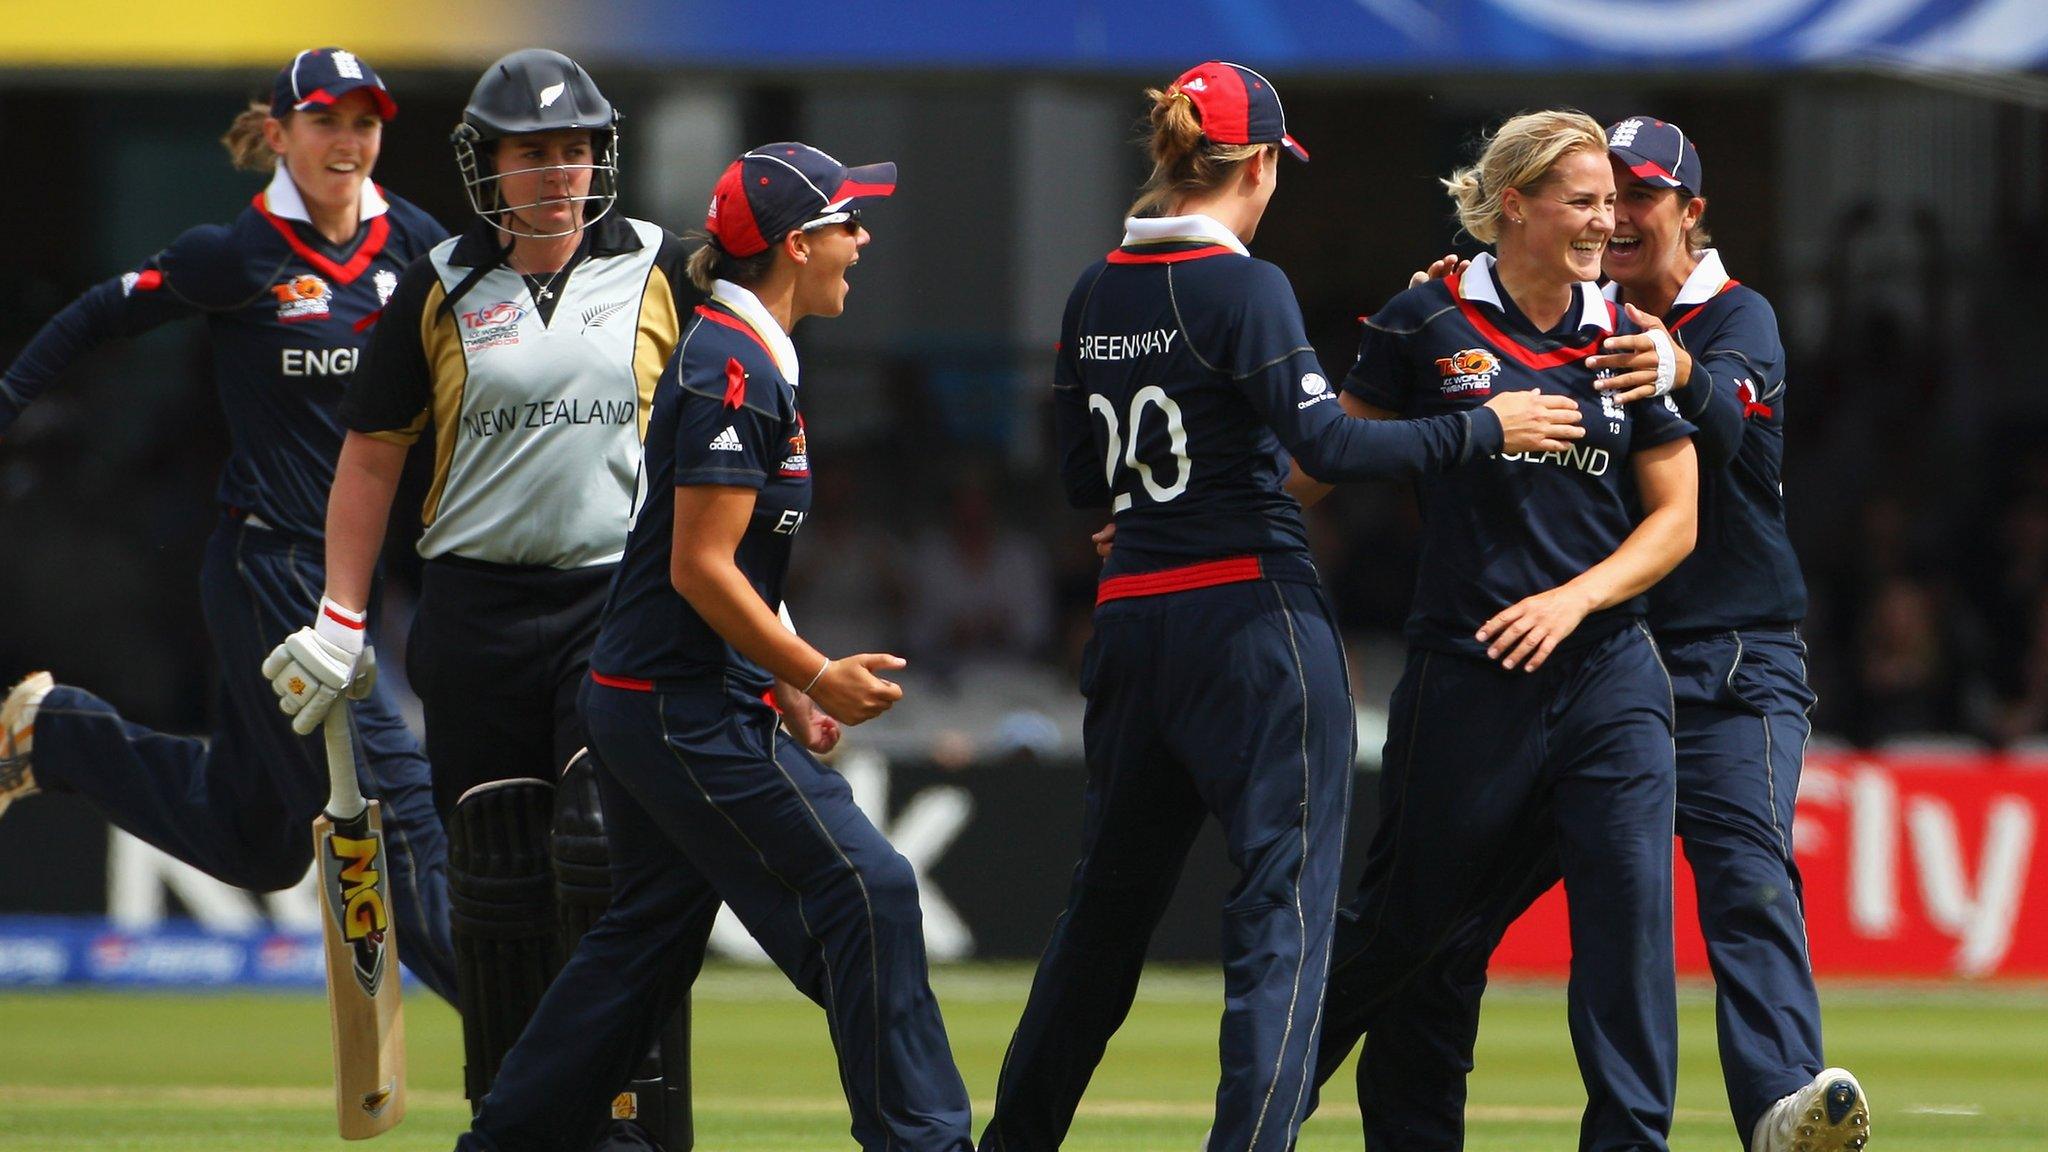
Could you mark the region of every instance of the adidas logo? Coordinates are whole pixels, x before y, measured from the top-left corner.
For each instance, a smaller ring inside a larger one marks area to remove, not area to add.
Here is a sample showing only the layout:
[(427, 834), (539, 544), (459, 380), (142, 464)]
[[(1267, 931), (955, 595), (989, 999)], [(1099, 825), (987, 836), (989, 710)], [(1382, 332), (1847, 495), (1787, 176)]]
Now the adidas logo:
[(744, 451), (743, 446), (733, 426), (728, 426), (707, 445), (710, 451)]

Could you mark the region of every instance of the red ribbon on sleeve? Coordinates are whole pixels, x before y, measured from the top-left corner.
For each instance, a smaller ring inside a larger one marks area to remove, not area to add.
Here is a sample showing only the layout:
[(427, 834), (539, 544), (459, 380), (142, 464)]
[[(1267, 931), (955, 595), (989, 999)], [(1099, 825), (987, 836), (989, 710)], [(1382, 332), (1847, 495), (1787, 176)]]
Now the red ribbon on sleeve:
[(724, 401), (726, 407), (738, 409), (744, 405), (746, 394), (746, 384), (747, 374), (741, 363), (735, 358), (729, 358), (726, 367), (727, 386)]

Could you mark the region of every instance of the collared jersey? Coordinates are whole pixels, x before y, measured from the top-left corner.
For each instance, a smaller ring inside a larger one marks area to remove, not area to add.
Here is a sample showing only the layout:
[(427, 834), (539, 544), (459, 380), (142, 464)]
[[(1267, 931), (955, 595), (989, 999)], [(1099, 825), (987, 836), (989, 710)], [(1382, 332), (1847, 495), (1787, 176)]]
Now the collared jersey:
[(526, 278), (502, 263), (496, 230), (481, 221), (408, 268), (341, 410), (350, 429), (409, 446), (432, 424), (434, 465), (418, 548), (424, 558), (452, 556), (501, 564), (569, 569), (617, 562), (623, 551), (653, 386), (677, 341), (683, 301), (689, 299), (681, 241), (655, 224), (610, 215), (589, 229), (578, 257), (552, 284), (554, 309), (544, 315)]
[[(1682, 287), (1664, 321), (1695, 361), (1688, 385), (1671, 396), (1681, 413), (1696, 426), (1700, 462), (1698, 543), (1693, 552), (1649, 592), (1649, 621), (1658, 632), (1729, 629), (1798, 622), (1805, 615), (1808, 594), (1788, 533), (1782, 487), (1786, 385), (1783, 350), (1774, 311), (1764, 296), (1728, 277), (1717, 253), (1709, 248)], [(1608, 297), (1619, 300), (1618, 285), (1608, 285)]]
[(362, 223), (347, 245), (334, 245), (312, 228), (286, 175), (281, 172), (230, 224), (196, 226), (126, 274), (92, 288), (46, 324), (0, 380), (0, 432), (79, 355), (100, 344), (196, 314), (207, 318), (217, 388), (232, 444), (217, 490), (217, 499), (273, 529), (315, 539), (323, 537), (327, 499), (344, 430), (336, 411), (368, 335), (407, 266), (447, 232), (421, 209), (366, 185)]
[(1499, 446), (1499, 423), (1461, 413), (1404, 425), (1359, 421), (1344, 414), (1310, 347), (1291, 287), (1280, 268), (1249, 256), (1235, 237), (1204, 216), (1131, 221), (1125, 244), (1082, 272), (1066, 304), (1055, 368), (1054, 393), (1062, 476), (1070, 501), (1078, 507), (1111, 506), (1117, 528), (1117, 543), (1102, 572), (1105, 580), (1185, 569), (1192, 565), (1236, 560), (1265, 577), (1315, 581), (1298, 503), (1283, 490), (1290, 454), (1309, 475), (1332, 482), (1439, 470)]
[(591, 663), (594, 677), (616, 686), (667, 689), (717, 678), (733, 682), (756, 695), (772, 687), (773, 675), (728, 645), (673, 587), (670, 576), (676, 487), (693, 485), (739, 486), (757, 490), (752, 516), (734, 554), (735, 563), (767, 605), (781, 605), (793, 541), (811, 507), (811, 471), (797, 389), (785, 376), (768, 344), (774, 337), (758, 327), (766, 312), (733, 307), (722, 300), (719, 295), (697, 309), (656, 389), (647, 440), (645, 477), (623, 563), (607, 602)]
[[(1591, 284), (1577, 285), (1575, 302), (1552, 331), (1538, 332), (1494, 281), (1490, 255), (1481, 255), (1464, 274), (1410, 288), (1366, 320), (1359, 359), (1342, 386), (1369, 404), (1410, 418), (1466, 409), (1501, 391), (1534, 389), (1578, 401), (1586, 435), (1564, 453), (1499, 454), (1446, 475), (1424, 477), (1418, 485), (1423, 524), (1416, 590), (1405, 632), (1411, 644), (1483, 658), (1473, 633), (1493, 614), (1527, 596), (1562, 585), (1615, 552), (1637, 521), (1630, 453), (1688, 436), (1694, 430), (1664, 399), (1625, 406), (1593, 387), (1598, 375), (1583, 362), (1610, 332), (1630, 330)], [(1566, 643), (1588, 644), (1644, 613), (1640, 596), (1587, 617)]]

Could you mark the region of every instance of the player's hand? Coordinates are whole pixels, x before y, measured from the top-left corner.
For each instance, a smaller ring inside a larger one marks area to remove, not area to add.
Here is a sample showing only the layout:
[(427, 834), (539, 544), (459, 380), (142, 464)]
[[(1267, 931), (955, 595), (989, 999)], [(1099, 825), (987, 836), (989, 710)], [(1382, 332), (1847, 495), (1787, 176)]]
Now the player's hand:
[(1487, 644), (1487, 658), (1499, 660), (1508, 671), (1519, 667), (1528, 672), (1536, 671), (1561, 642), (1571, 634), (1592, 609), (1585, 595), (1567, 585), (1530, 596), (1496, 614), (1482, 625), (1475, 635), (1478, 640)]
[(1598, 370), (1611, 370), (1614, 374), (1595, 383), (1597, 388), (1617, 393), (1619, 402), (1627, 403), (1655, 396), (1658, 364), (1657, 337), (1650, 335), (1650, 330), (1664, 333), (1673, 357), (1673, 390), (1688, 386), (1693, 360), (1679, 341), (1669, 338), (1668, 330), (1659, 318), (1653, 317), (1631, 305), (1626, 305), (1627, 314), (1644, 332), (1608, 337), (1602, 344), (1603, 353), (1587, 358), (1586, 366)]
[(1113, 543), (1116, 533), (1116, 524), (1112, 521), (1093, 534), (1090, 538), (1095, 547), (1096, 554), (1101, 558), (1108, 559), (1113, 549)]
[(838, 722), (824, 713), (810, 697), (789, 683), (778, 679), (774, 686), (775, 704), (780, 711), (783, 726), (800, 745), (814, 753), (821, 754), (831, 751), (839, 741), (842, 731)]
[(875, 717), (893, 705), (903, 694), (901, 686), (878, 676), (877, 672), (898, 670), (908, 665), (902, 658), (890, 654), (863, 653), (830, 661), (809, 691), (810, 698), (830, 717), (845, 725), (857, 725)]
[(1535, 390), (1503, 392), (1492, 397), (1485, 406), (1494, 412), (1503, 428), (1502, 454), (1567, 451), (1570, 442), (1583, 437), (1582, 416), (1577, 401), (1570, 397), (1547, 395)]
[(302, 735), (309, 735), (322, 723), (338, 698), (352, 686), (361, 649), (351, 651), (323, 636), (310, 625), (294, 633), (267, 655), (261, 670), (279, 696), (280, 709), (292, 719), (292, 728)]
[(1420, 286), (1432, 280), (1443, 279), (1454, 273), (1462, 275), (1469, 266), (1470, 261), (1459, 257), (1454, 254), (1448, 254), (1433, 262), (1424, 270), (1413, 273), (1408, 286), (1411, 288)]

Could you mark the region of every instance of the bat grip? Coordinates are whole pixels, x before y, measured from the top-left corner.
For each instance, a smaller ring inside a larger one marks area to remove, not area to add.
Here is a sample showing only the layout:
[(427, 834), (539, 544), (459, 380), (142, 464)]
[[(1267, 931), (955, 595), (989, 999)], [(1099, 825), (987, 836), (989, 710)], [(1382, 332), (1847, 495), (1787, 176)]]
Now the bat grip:
[(330, 798), (326, 807), (326, 814), (337, 821), (354, 819), (368, 807), (358, 785), (351, 727), (351, 719), (346, 701), (338, 701), (323, 723), (323, 727), (330, 786)]

